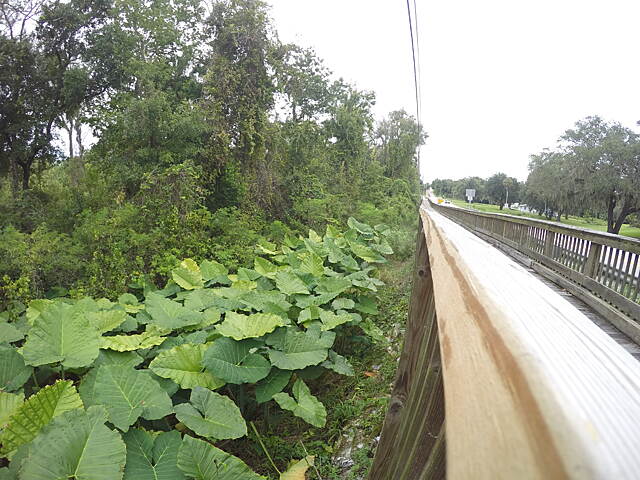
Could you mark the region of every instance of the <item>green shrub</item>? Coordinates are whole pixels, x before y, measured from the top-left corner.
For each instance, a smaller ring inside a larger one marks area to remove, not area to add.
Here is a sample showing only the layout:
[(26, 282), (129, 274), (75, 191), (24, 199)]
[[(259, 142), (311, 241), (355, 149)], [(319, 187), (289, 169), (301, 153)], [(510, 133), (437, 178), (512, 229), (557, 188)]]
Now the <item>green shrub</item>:
[[(308, 237), (294, 237), (285, 232), (282, 244), (259, 241), (252, 268), (240, 268), (233, 274), (221, 262), (186, 259), (172, 270), (164, 288), (120, 295), (115, 303), (104, 298), (34, 300), (20, 318), (9, 317), (3, 324), (0, 352), (4, 375), (0, 379), (0, 390), (8, 419), (0, 438), (0, 452), (12, 460), (8, 468), (0, 469), (0, 475), (9, 474), (16, 463), (26, 478), (42, 471), (54, 472), (57, 479), (90, 474), (107, 480), (123, 470), (154, 474), (153, 452), (162, 448), (162, 468), (180, 477), (180, 472), (204, 471), (217, 461), (234, 472), (233, 479), (252, 480), (259, 478), (241, 460), (214, 447), (212, 441), (237, 439), (248, 435), (247, 421), (259, 419), (267, 404), (304, 420), (312, 427), (324, 428), (328, 412), (311, 390), (326, 371), (353, 377), (353, 366), (335, 350), (349, 340), (355, 329), (375, 341), (382, 336), (372, 319), (377, 313), (376, 295), (380, 282), (377, 266), (385, 262), (384, 254), (392, 253), (386, 240), (389, 230), (384, 224), (373, 228), (350, 217), (345, 233), (330, 226), (323, 237), (310, 230)], [(115, 232), (110, 238), (106, 228), (86, 229), (84, 235), (94, 234), (96, 241), (111, 241), (106, 251), (130, 255)], [(128, 223), (136, 208), (129, 207), (102, 223), (113, 227), (118, 221)], [(17, 293), (22, 287), (16, 283), (10, 290)], [(213, 471), (200, 477), (213, 478)], [(228, 224), (221, 214), (217, 221)]]

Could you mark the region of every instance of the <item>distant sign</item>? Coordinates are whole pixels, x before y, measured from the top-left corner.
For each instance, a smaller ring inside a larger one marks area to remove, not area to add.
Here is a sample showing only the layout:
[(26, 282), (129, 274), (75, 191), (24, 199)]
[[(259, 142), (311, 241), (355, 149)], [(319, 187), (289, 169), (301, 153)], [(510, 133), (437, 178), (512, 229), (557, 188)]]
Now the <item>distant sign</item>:
[(471, 202), (475, 196), (476, 192), (476, 190), (474, 189), (466, 189), (466, 197), (469, 202)]

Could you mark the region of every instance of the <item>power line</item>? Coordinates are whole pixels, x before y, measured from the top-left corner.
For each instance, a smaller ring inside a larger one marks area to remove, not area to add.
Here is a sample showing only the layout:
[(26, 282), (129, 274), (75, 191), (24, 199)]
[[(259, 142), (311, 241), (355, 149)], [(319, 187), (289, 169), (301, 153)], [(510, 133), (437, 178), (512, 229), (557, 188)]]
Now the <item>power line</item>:
[(422, 89), (421, 78), (421, 65), (420, 44), (419, 27), (418, 14), (416, 0), (413, 0), (414, 10), (414, 18), (416, 38), (417, 65), (418, 89), (418, 95), (419, 101), (418, 108), (420, 119), (422, 116), (422, 97), (421, 93)]
[[(411, 12), (410, 0), (406, 0), (410, 32), (412, 53), (413, 65), (416, 111), (416, 118), (419, 129), (421, 127), (421, 123), (420, 119), (421, 115), (421, 100), (420, 89), (418, 80), (419, 60), (419, 43), (414, 42), (413, 24)], [(416, 39), (419, 40), (418, 33), (417, 15), (416, 0), (413, 0), (415, 15)], [(420, 175), (421, 162), (420, 161), (420, 145), (417, 148), (417, 160), (418, 174)], [(416, 47), (418, 51), (418, 62), (416, 62)]]
[(420, 114), (419, 101), (418, 80), (416, 62), (415, 42), (414, 41), (413, 26), (412, 17), (411, 13), (410, 0), (406, 0), (409, 25), (411, 41), (412, 55), (413, 62), (414, 84), (415, 90), (416, 112), (416, 116), (419, 125), (420, 123)]

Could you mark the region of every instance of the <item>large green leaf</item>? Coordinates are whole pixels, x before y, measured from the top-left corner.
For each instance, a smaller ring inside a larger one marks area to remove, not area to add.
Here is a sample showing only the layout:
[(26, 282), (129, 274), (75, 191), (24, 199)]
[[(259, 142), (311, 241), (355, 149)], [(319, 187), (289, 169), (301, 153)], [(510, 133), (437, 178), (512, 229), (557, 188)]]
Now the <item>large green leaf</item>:
[(0, 430), (4, 429), (8, 422), (10, 418), (17, 410), (24, 400), (24, 394), (21, 392), (15, 394), (7, 392), (0, 391)]
[(29, 306), (27, 309), (26, 316), (29, 324), (33, 325), (35, 321), (40, 315), (44, 311), (55, 302), (51, 300), (45, 299), (36, 299), (29, 302)]
[(275, 306), (282, 311), (286, 312), (290, 309), (292, 305), (286, 301), (286, 296), (283, 294), (276, 291), (251, 291), (241, 296), (239, 299), (243, 304), (258, 311), (266, 312)]
[(164, 432), (158, 434), (137, 429), (132, 429), (123, 436), (126, 444), (126, 464), (124, 474), (124, 480), (181, 480), (186, 477), (177, 466), (177, 455), (182, 442), (180, 433), (176, 431)]
[(9, 343), (16, 342), (24, 338), (24, 334), (14, 325), (10, 323), (0, 322), (0, 343)]
[(370, 263), (383, 263), (386, 261), (384, 257), (377, 252), (363, 244), (355, 242), (350, 242), (349, 244), (352, 252), (358, 257)]
[(136, 296), (130, 293), (126, 293), (118, 296), (118, 304), (124, 308), (126, 313), (130, 313), (135, 314), (144, 309), (144, 305), (140, 304)]
[(394, 253), (393, 249), (385, 238), (382, 238), (381, 242), (376, 244), (372, 244), (371, 247), (378, 252), (385, 255), (390, 255)]
[(261, 257), (255, 257), (254, 262), (254, 267), (255, 271), (266, 278), (275, 279), (275, 277), (278, 267), (269, 261)]
[(141, 334), (129, 335), (122, 335), (103, 337), (101, 339), (100, 348), (112, 350), (119, 352), (125, 352), (145, 349), (162, 344), (167, 338), (159, 335), (158, 335), (154, 329), (148, 329)]
[(114, 365), (98, 366), (91, 396), (87, 394), (90, 386), (82, 385), (81, 390), (83, 399), (87, 405), (104, 405), (107, 411), (110, 422), (125, 433), (131, 425), (141, 416), (149, 420), (159, 419), (173, 412), (172, 402), (167, 393), (151, 378), (141, 371)]
[(331, 293), (324, 293), (320, 295), (299, 295), (295, 296), (296, 306), (302, 309), (305, 309), (312, 306), (318, 306), (323, 305), (329, 302), (339, 295), (341, 292), (335, 292)]
[(184, 297), (185, 298), (184, 305), (187, 309), (194, 311), (201, 311), (216, 305), (221, 298), (213, 289), (207, 289), (198, 289), (187, 293)]
[(299, 269), (300, 271), (311, 274), (315, 277), (323, 277), (324, 271), (323, 258), (316, 254), (311, 252), (307, 252), (303, 257)]
[(321, 363), (327, 358), (328, 350), (333, 344), (335, 337), (335, 332), (321, 332), (317, 329), (310, 328), (304, 332), (292, 327), (288, 327), (282, 337), (272, 341), (267, 341), (276, 348), (269, 351), (269, 357), (273, 366), (277, 367), (284, 370), (294, 370)]
[(20, 446), (29, 442), (38, 435), (41, 429), (55, 417), (69, 410), (78, 409), (83, 407), (82, 401), (71, 381), (59, 381), (54, 384), (45, 387), (36, 394), (28, 398), (15, 412), (10, 418), (9, 422), (2, 435), (2, 453), (11, 452)]
[(239, 438), (247, 434), (246, 424), (238, 407), (230, 398), (200, 387), (195, 387), (192, 391), (189, 403), (180, 404), (175, 406), (176, 417), (185, 425), (200, 436), (218, 440)]
[(333, 309), (336, 310), (347, 310), (352, 309), (355, 307), (355, 303), (352, 299), (346, 298), (336, 298), (331, 304)]
[(320, 313), (321, 309), (318, 306), (312, 305), (300, 311), (298, 318), (298, 323), (303, 323), (320, 318)]
[(374, 229), (370, 226), (366, 224), (359, 222), (355, 219), (353, 217), (349, 217), (347, 221), (347, 225), (351, 228), (355, 229), (355, 230), (364, 235), (370, 236), (374, 234)]
[(206, 282), (212, 281), (215, 283), (225, 283), (229, 280), (227, 276), (228, 272), (227, 268), (223, 265), (215, 261), (208, 260), (204, 260), (200, 265), (200, 269), (202, 274), (203, 280)]
[(101, 350), (93, 366), (108, 365), (117, 365), (128, 368), (132, 368), (142, 363), (144, 359), (139, 355), (133, 351), (125, 352), (120, 352), (109, 350)]
[(284, 325), (284, 321), (279, 315), (260, 313), (249, 315), (245, 315), (232, 312), (226, 312), (224, 321), (215, 328), (217, 332), (226, 337), (230, 337), (239, 340), (261, 337), (266, 334), (272, 332), (276, 327)]
[(337, 326), (347, 323), (353, 320), (352, 316), (348, 313), (336, 314), (330, 311), (324, 310), (320, 310), (320, 318), (322, 322), (321, 330), (326, 331), (331, 330)]
[(278, 393), (273, 396), (274, 400), (279, 404), (281, 408), (291, 411), (295, 415), (301, 418), (312, 425), (319, 427), (323, 427), (326, 422), (326, 410), (323, 404), (312, 395), (307, 385), (300, 379), (298, 379), (292, 389), (295, 399), (286, 393)]
[(207, 442), (186, 435), (178, 453), (178, 467), (188, 476), (200, 480), (265, 480), (265, 477), (260, 476), (251, 470), (242, 460), (219, 449)]
[(151, 363), (149, 367), (153, 372), (161, 377), (168, 378), (176, 382), (184, 389), (190, 389), (198, 386), (207, 388), (214, 390), (224, 385), (225, 382), (215, 377), (209, 372), (204, 369), (203, 360), (204, 354), (209, 346), (205, 344), (183, 344), (166, 351), (161, 352)]
[(349, 279), (341, 277), (327, 277), (320, 279), (317, 283), (316, 292), (322, 294), (335, 294), (336, 296), (351, 287), (352, 283)]
[(312, 455), (310, 455), (298, 461), (292, 461), (285, 472), (282, 472), (280, 475), (279, 480), (306, 480), (305, 474), (310, 467), (314, 466), (314, 461), (315, 457)]
[(177, 329), (200, 323), (203, 319), (202, 314), (198, 312), (188, 309), (174, 300), (168, 299), (156, 294), (149, 294), (145, 300), (146, 310), (152, 318), (152, 322), (162, 328), (167, 329)]
[(90, 312), (86, 313), (85, 315), (91, 325), (100, 333), (105, 333), (115, 329), (125, 321), (127, 314), (124, 310), (102, 310), (104, 311)]
[(0, 346), (0, 390), (9, 391), (13, 391), (17, 390), (23, 386), (31, 375), (32, 367), (25, 365), (24, 358), (17, 352), (15, 348), (8, 346)]
[(87, 411), (79, 410), (68, 411), (54, 420), (34, 441), (28, 458), (24, 461), (20, 476), (20, 480), (117, 480), (122, 479), (126, 456), (124, 443), (119, 434), (105, 426), (106, 414), (102, 407), (91, 407)]
[(353, 368), (346, 358), (340, 355), (331, 349), (329, 352), (328, 359), (321, 364), (322, 367), (335, 371), (337, 373), (348, 376), (353, 376), (354, 374)]
[(74, 314), (73, 306), (61, 302), (57, 302), (43, 311), (36, 319), (33, 326), (30, 330), (22, 352), (26, 363), (35, 366), (60, 362), (67, 368), (76, 368), (90, 365), (98, 355), (100, 339), (98, 332), (83, 315)]
[(256, 353), (252, 353), (252, 350), (260, 346), (258, 342), (251, 340), (235, 341), (229, 338), (223, 337), (214, 341), (205, 353), (203, 361), (206, 368), (216, 377), (233, 384), (250, 383), (255, 383), (267, 376), (271, 368), (271, 366), (265, 358)]
[(255, 390), (256, 400), (259, 403), (263, 403), (270, 400), (275, 394), (280, 392), (284, 389), (291, 379), (292, 371), (282, 370), (273, 367), (268, 376), (258, 383)]
[(308, 294), (309, 291), (306, 285), (298, 276), (293, 273), (284, 271), (278, 271), (275, 278), (278, 290), (287, 295), (300, 294)]
[(198, 288), (202, 288), (204, 285), (202, 272), (196, 262), (191, 259), (184, 259), (178, 267), (172, 270), (172, 278), (175, 283), (186, 290), (192, 290)]

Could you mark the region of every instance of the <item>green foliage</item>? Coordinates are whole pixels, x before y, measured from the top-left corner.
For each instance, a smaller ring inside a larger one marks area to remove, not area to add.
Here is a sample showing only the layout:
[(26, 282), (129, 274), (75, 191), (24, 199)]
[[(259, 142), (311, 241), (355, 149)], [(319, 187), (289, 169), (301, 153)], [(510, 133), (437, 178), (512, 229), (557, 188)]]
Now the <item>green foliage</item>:
[(177, 466), (177, 455), (182, 442), (180, 433), (176, 431), (164, 432), (157, 434), (140, 429), (132, 429), (123, 437), (126, 445), (126, 463), (123, 480), (180, 480), (185, 478), (183, 473)]
[[(236, 439), (247, 435), (246, 415), (268, 401), (319, 428), (325, 424), (328, 412), (302, 379), (315, 378), (327, 371), (353, 376), (351, 364), (332, 349), (337, 341), (348, 342), (357, 328), (366, 335), (373, 331), (367, 314), (377, 313), (372, 295), (381, 283), (375, 265), (386, 261), (379, 252), (392, 251), (386, 242), (387, 226), (372, 227), (350, 217), (346, 232), (329, 226), (323, 236), (310, 229), (308, 237), (285, 235), (281, 244), (262, 241), (256, 246), (255, 269), (240, 267), (233, 273), (219, 262), (185, 259), (172, 269), (164, 289), (142, 288), (138, 295), (124, 294), (115, 302), (102, 298), (35, 300), (17, 318), (0, 324), (10, 329), (0, 355), (4, 359), (0, 374), (5, 390), (31, 393), (23, 403), (22, 394), (8, 394), (0, 398), (0, 416), (6, 424), (1, 437), (4, 452), (27, 451), (21, 470), (27, 478), (57, 478), (52, 474), (105, 476), (108, 469), (100, 462), (110, 459), (115, 466), (124, 465), (122, 438), (128, 447), (125, 478), (182, 470), (187, 475), (205, 459), (245, 473), (246, 466), (233, 456), (220, 457), (214, 446), (194, 444), (194, 451), (175, 453), (182, 431), (213, 440)], [(33, 453), (71, 429), (75, 429), (69, 439), (60, 440), (50, 473)], [(63, 377), (65, 372), (80, 381), (79, 394), (71, 380), (60, 380), (41, 389), (36, 380)], [(106, 446), (90, 461), (78, 455), (78, 445), (92, 452), (101, 441)], [(228, 383), (231, 397), (214, 392)], [(167, 420), (174, 414), (179, 423), (175, 426)], [(286, 391), (293, 380), (292, 397)]]
[(197, 480), (260, 480), (265, 478), (252, 472), (250, 468), (238, 458), (231, 455), (202, 440), (196, 439), (192, 437), (185, 436), (181, 447), (178, 453), (177, 463), (179, 468), (188, 476)]
[(232, 439), (241, 437), (247, 434), (246, 424), (237, 406), (230, 398), (200, 387), (195, 387), (192, 391), (189, 403), (184, 403), (176, 406), (176, 417), (189, 428), (200, 436), (213, 439)]
[(45, 387), (29, 398), (15, 410), (14, 414), (10, 416), (6, 427), (2, 433), (2, 452), (6, 453), (11, 452), (33, 440), (46, 425), (55, 417), (67, 411), (75, 409), (80, 409), (84, 406), (76, 390), (71, 381), (59, 381), (54, 384)]
[(640, 166), (640, 135), (618, 123), (609, 123), (596, 116), (580, 120), (559, 139), (560, 147), (552, 151), (546, 150), (538, 155), (533, 155), (529, 166), (530, 172), (527, 182), (527, 201), (541, 213), (559, 217), (570, 213), (582, 216), (592, 216), (601, 215), (607, 219), (607, 232), (618, 233), (630, 214), (640, 211), (640, 181), (637, 173)]
[(29, 331), (22, 353), (27, 364), (36, 366), (45, 364), (58, 363), (68, 368), (77, 367), (83, 367), (91, 364), (98, 355), (99, 347), (99, 332), (89, 321), (82, 311), (77, 311), (70, 305), (57, 301), (40, 314)]
[(311, 393), (307, 385), (299, 378), (294, 385), (292, 391), (295, 399), (290, 396), (286, 393), (278, 393), (273, 396), (274, 400), (279, 404), (281, 408), (292, 411), (294, 415), (298, 416), (314, 426), (323, 427), (326, 422), (326, 410), (323, 404), (316, 399)]
[(89, 478), (97, 480), (110, 480), (121, 478), (125, 462), (125, 445), (120, 435), (105, 425), (107, 417), (103, 407), (92, 407), (87, 410), (77, 409), (69, 411), (54, 419), (52, 423), (43, 430), (42, 434), (35, 438), (29, 450), (30, 454), (23, 463), (20, 477), (26, 480), (56, 480), (62, 478)]
[[(188, 397), (200, 388), (226, 391), (244, 419), (272, 418), (273, 396), (294, 389), (287, 406), (298, 414), (314, 403), (299, 382), (304, 378), (314, 392), (323, 387), (308, 380), (323, 375), (354, 374), (342, 348), (354, 342), (370, 345), (382, 336), (371, 317), (377, 314), (374, 299), (382, 285), (377, 272), (389, 254), (405, 260), (412, 254), (417, 205), (421, 192), (415, 152), (426, 137), (412, 117), (397, 111), (376, 126), (373, 117), (374, 94), (336, 80), (313, 51), (280, 43), (263, 1), (215, 0), (206, 13), (198, 0), (58, 2), (46, 0), (34, 11), (9, 8), (0, 34), (0, 117), (0, 236), (0, 418), (12, 418), (60, 378), (77, 384), (85, 406), (72, 414), (38, 416), (44, 425), (14, 454), (10, 474), (46, 478), (121, 478), (127, 443), (125, 478), (259, 478), (240, 460), (193, 436), (213, 415), (221, 402)], [(36, 450), (70, 430), (75, 429), (54, 453), (49, 474), (35, 457)], [(80, 444), (93, 453), (97, 441), (105, 443), (94, 464), (75, 455)], [(191, 409), (188, 422), (175, 424), (173, 405), (179, 410)], [(57, 129), (65, 134), (65, 153), (53, 144)], [(82, 136), (90, 126), (96, 143), (87, 149)], [(23, 19), (35, 28), (17, 33)], [(319, 413), (302, 415), (320, 425)], [(294, 419), (291, 413), (278, 411), (277, 418)], [(348, 224), (346, 233), (335, 227)]]

